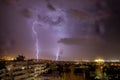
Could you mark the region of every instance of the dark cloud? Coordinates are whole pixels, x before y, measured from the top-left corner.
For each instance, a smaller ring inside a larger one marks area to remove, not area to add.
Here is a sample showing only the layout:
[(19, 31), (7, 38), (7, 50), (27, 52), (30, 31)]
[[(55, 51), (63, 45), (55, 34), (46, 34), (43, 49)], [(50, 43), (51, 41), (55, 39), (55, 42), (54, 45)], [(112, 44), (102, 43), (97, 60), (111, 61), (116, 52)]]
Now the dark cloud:
[(93, 46), (98, 45), (101, 43), (101, 40), (98, 40), (100, 39), (94, 36), (93, 37), (85, 38), (76, 37), (72, 38), (63, 38), (58, 41), (58, 43), (61, 43), (67, 45), (79, 45), (82, 46), (80, 45), (90, 46), (95, 45)]
[(12, 3), (12, 1), (10, 0), (0, 0), (0, 3), (6, 5), (11, 5)]
[(51, 4), (50, 3), (49, 1), (47, 5), (48, 9), (49, 9), (53, 11), (56, 11), (55, 7)]
[(15, 5), (18, 0), (0, 0), (0, 3), (3, 5), (12, 6), (10, 5)]
[(75, 9), (71, 9), (67, 11), (68, 13), (69, 15), (70, 13), (70, 16), (76, 19), (81, 20), (86, 20), (84, 19), (91, 17), (89, 16), (92, 16), (87, 13), (86, 12)]
[[(120, 14), (120, 1), (118, 0), (113, 1), (113, 0), (107, 0), (107, 3), (110, 10), (111, 11), (113, 17), (115, 16), (120, 17), (119, 13)], [(115, 15), (113, 16), (113, 15)]]
[(28, 9), (22, 9), (21, 12), (22, 15), (27, 18), (31, 18), (32, 16), (32, 12)]

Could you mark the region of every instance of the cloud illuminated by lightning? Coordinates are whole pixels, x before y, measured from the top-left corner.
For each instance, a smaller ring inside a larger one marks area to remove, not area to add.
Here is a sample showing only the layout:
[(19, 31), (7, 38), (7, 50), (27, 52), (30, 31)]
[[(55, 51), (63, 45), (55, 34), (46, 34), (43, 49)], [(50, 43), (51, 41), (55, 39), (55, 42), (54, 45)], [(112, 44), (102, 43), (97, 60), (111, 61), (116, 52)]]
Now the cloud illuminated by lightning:
[[(47, 29), (52, 29), (56, 34), (56, 36), (54, 36), (59, 38), (67, 36), (66, 32), (66, 28), (65, 30), (67, 23), (67, 18), (65, 17), (67, 17), (65, 13), (65, 12), (60, 9), (57, 9), (55, 12), (51, 11), (47, 13), (44, 14), (46, 15), (39, 14), (39, 18), (38, 16), (33, 17), (35, 18), (33, 19), (29, 19), (30, 22), (32, 22), (32, 34), (34, 35), (35, 43), (36, 58), (39, 59), (40, 48), (41, 48), (39, 39), (38, 38), (38, 34), (36, 30), (39, 28), (37, 27), (40, 27), (46, 30)], [(56, 55), (56, 60), (60, 59), (59, 58), (59, 54), (60, 50), (58, 47)], [(37, 9), (37, 11), (37, 13), (35, 9), (36, 15), (37, 15), (38, 11)]]

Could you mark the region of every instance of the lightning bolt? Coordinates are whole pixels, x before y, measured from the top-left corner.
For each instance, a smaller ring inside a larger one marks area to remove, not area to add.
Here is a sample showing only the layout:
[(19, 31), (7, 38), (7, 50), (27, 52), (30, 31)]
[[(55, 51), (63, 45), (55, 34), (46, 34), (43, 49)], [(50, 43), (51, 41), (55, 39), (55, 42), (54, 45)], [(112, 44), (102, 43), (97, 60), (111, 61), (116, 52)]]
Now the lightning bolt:
[(56, 57), (56, 61), (59, 60), (60, 54), (60, 48), (59, 46), (57, 52)]
[(35, 21), (33, 23), (32, 30), (34, 35), (35, 41), (35, 45), (36, 55), (37, 61), (39, 58), (39, 51), (40, 53), (39, 47), (39, 43), (37, 31), (34, 29), (38, 26), (35, 25), (40, 24), (39, 22)]

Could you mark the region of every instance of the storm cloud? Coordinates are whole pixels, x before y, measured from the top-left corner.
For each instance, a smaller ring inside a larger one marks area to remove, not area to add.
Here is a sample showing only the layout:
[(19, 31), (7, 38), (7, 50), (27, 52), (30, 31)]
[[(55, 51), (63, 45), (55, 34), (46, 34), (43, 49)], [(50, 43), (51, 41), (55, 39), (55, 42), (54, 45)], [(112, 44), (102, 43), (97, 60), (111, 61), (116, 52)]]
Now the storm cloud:
[[(91, 58), (96, 58), (96, 56), (101, 56), (106, 58), (119, 57), (120, 49), (120, 41), (119, 43), (120, 37), (120, 27), (119, 29), (120, 23), (120, 1), (118, 0), (86, 0), (0, 0), (0, 54), (5, 56), (7, 52), (10, 56), (11, 55), (15, 56), (21, 53), (18, 52), (23, 52), (25, 56), (32, 57), (35, 55), (35, 40), (32, 29), (34, 23), (36, 22), (35, 26), (37, 27), (35, 29), (38, 35), (39, 47), (40, 53), (39, 57), (42, 58), (49, 58), (50, 55), (52, 59), (53, 58), (55, 57), (58, 50), (58, 47), (62, 49), (63, 51), (62, 58), (65, 59), (72, 59), (74, 60), (76, 58), (81, 59), (82, 57)], [(75, 55), (72, 54), (74, 53)]]

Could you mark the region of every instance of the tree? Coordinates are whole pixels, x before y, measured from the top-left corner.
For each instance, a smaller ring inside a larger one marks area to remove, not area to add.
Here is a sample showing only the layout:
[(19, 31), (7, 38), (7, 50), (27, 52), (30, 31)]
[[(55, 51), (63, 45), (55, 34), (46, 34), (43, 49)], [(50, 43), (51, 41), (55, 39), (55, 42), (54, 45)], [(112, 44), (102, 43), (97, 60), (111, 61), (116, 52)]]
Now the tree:
[(19, 56), (15, 58), (17, 59), (15, 60), (20, 61), (24, 61), (25, 60), (25, 56), (21, 55), (17, 55)]

